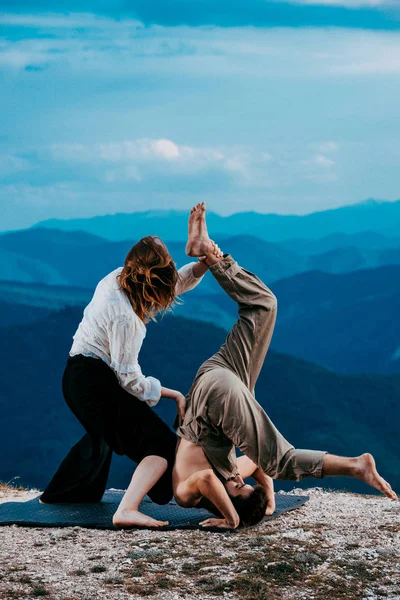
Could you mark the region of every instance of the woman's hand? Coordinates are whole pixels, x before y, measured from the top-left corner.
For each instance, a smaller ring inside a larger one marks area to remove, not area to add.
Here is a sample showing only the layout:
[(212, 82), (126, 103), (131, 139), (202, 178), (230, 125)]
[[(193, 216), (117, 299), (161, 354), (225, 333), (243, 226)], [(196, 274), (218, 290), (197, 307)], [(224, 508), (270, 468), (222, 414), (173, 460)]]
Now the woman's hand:
[[(212, 252), (216, 257), (221, 258), (223, 257), (223, 253), (222, 251), (216, 243), (212, 240), (210, 240), (213, 248)], [(207, 258), (207, 255), (201, 255), (203, 256), (199, 256), (198, 259), (201, 262), (205, 262)]]
[(223, 529), (232, 529), (236, 528), (234, 526), (229, 524), (225, 519), (213, 518), (209, 518), (198, 524), (202, 526), (203, 527), (215, 527)]
[(185, 413), (187, 401), (184, 395), (177, 391), (177, 395), (175, 399), (177, 406), (178, 415), (179, 419), (179, 425), (181, 425), (183, 421)]

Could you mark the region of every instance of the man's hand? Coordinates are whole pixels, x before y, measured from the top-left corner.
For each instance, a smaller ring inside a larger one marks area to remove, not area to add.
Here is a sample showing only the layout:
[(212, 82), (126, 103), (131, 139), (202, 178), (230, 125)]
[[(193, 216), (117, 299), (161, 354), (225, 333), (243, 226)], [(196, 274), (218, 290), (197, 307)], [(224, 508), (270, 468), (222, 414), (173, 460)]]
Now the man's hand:
[(232, 529), (236, 528), (234, 526), (229, 524), (225, 519), (213, 518), (209, 518), (198, 524), (202, 526), (203, 527), (215, 527), (223, 529)]
[(178, 415), (179, 419), (179, 425), (181, 425), (183, 421), (185, 413), (187, 401), (184, 395), (179, 392), (177, 392), (175, 399), (177, 406)]

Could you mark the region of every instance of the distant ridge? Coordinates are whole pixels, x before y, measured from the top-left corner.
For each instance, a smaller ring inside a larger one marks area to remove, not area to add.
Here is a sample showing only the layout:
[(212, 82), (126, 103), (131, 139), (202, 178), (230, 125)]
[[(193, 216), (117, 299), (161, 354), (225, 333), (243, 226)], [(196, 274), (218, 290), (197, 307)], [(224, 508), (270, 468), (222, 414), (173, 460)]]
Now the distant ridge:
[[(227, 236), (245, 234), (255, 236), (265, 240), (279, 242), (293, 238), (316, 239), (335, 233), (354, 234), (369, 231), (390, 236), (396, 236), (400, 228), (400, 200), (391, 202), (371, 199), (358, 203), (311, 213), (304, 215), (284, 215), (271, 213), (241, 212), (225, 217), (212, 212), (208, 213), (208, 226), (213, 235), (217, 234)], [(151, 234), (156, 234), (171, 241), (182, 241), (187, 236), (187, 223), (188, 211), (156, 210), (152, 211), (127, 213), (118, 213), (79, 219), (52, 219), (41, 221), (30, 229), (38, 227), (69, 231), (80, 230), (114, 241), (139, 238)]]

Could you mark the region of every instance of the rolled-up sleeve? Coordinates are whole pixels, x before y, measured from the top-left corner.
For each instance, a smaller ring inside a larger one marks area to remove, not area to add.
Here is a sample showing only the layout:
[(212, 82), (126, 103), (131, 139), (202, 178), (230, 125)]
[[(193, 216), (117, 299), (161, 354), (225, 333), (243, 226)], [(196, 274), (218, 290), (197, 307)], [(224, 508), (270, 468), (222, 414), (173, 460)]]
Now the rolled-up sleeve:
[(138, 362), (138, 357), (144, 337), (143, 331), (141, 331), (137, 322), (137, 316), (120, 315), (112, 321), (109, 332), (110, 354), (110, 366), (115, 372), (121, 386), (125, 389), (132, 395), (141, 400), (146, 402), (151, 407), (157, 404), (161, 396), (161, 384), (159, 380), (154, 377), (144, 375)]
[(196, 287), (200, 282), (203, 279), (204, 275), (200, 277), (196, 277), (193, 273), (193, 268), (197, 263), (193, 261), (181, 267), (178, 271), (178, 280), (175, 289), (175, 294), (179, 295)]

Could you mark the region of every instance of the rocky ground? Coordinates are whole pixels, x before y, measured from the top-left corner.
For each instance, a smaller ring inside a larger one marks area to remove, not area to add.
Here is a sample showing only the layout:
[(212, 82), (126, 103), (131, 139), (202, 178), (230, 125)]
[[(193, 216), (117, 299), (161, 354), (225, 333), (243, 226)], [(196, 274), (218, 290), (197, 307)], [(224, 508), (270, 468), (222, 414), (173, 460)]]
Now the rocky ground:
[[(311, 500), (302, 507), (248, 531), (218, 534), (200, 531), (118, 531), (92, 530), (78, 527), (60, 528), (26, 528), (14, 525), (0, 527), (0, 598), (4, 600), (22, 599), (29, 600), (43, 596), (50, 600), (126, 600), (134, 598), (175, 599), (192, 599), (239, 598), (243, 600), (315, 600), (400, 599), (400, 504), (381, 497), (334, 492), (315, 488), (307, 490)], [(0, 502), (28, 500), (37, 495), (37, 490), (26, 491), (2, 486), (0, 490)], [(304, 494), (299, 488), (293, 493)]]

